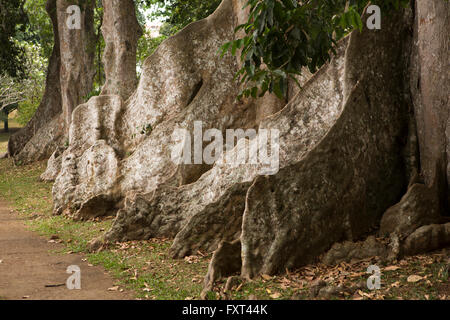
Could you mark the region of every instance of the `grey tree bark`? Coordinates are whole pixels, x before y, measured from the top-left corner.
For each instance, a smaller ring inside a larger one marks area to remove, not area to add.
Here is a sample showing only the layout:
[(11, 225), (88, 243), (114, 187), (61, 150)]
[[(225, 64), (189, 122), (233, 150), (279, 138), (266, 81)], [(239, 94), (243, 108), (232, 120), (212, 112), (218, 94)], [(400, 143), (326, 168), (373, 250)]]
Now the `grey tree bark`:
[(137, 42), (143, 33), (136, 17), (134, 4), (133, 0), (103, 0), (104, 15), (103, 20), (102, 31), (105, 42), (105, 48), (103, 57), (103, 61), (106, 78), (101, 94), (106, 95), (114, 94), (120, 96), (125, 100), (135, 91), (137, 83), (136, 64), (136, 58)]
[(450, 5), (448, 1), (426, 1), (420, 0), (415, 3), (414, 42), (411, 69), (411, 85), (415, 116), (417, 124), (418, 139), (420, 150), (420, 163), (423, 182), (427, 187), (435, 187), (439, 195), (439, 207), (442, 214), (450, 215), (450, 191), (449, 187), (450, 177), (450, 112), (449, 99), (450, 75), (448, 71), (450, 66), (449, 51), (450, 41), (448, 36), (450, 32)]
[[(94, 0), (85, 1), (79, 0), (57, 0), (58, 31), (60, 39), (61, 64), (60, 75), (60, 79), (62, 103), (62, 109), (65, 128), (65, 133), (68, 134), (73, 110), (80, 104), (84, 102), (87, 95), (91, 92), (95, 73), (94, 65), (96, 42), (94, 27)], [(78, 5), (81, 10), (81, 29), (72, 29), (68, 27), (67, 22), (70, 16), (67, 10), (70, 5)]]

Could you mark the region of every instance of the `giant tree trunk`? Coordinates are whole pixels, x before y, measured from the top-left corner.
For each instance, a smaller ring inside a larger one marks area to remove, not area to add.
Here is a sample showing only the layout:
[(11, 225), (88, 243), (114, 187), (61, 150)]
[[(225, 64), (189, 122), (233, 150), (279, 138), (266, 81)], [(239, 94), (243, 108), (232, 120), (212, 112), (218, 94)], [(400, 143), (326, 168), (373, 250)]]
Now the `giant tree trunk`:
[[(433, 0), (430, 8), (418, 0), (414, 27), (413, 10), (404, 10), (383, 18), (383, 29), (353, 33), (339, 43), (336, 56), (315, 74), (302, 79), (303, 89), (286, 104), (276, 104), (271, 96), (237, 102), (234, 98), (241, 88), (233, 79), (239, 64), (235, 57), (218, 58), (217, 51), (219, 45), (235, 37), (234, 28), (245, 20), (241, 0), (224, 0), (216, 12), (206, 19), (192, 24), (163, 43), (145, 63), (137, 91), (125, 102), (112, 81), (105, 87), (119, 94), (96, 97), (75, 109), (69, 137), (69, 148), (63, 152), (61, 168), (53, 189), (55, 214), (67, 214), (79, 219), (118, 214), (113, 225), (103, 238), (93, 243), (93, 249), (104, 241), (118, 241), (173, 236), (172, 256), (182, 257), (199, 249), (215, 251), (207, 278), (208, 287), (220, 276), (236, 271), (250, 278), (262, 273), (276, 273), (312, 262), (328, 251), (326, 262), (350, 258), (354, 247), (376, 246), (380, 254), (406, 254), (450, 244), (450, 226), (439, 224), (447, 210), (448, 138), (448, 78), (439, 83), (429, 71), (437, 63), (448, 63), (448, 55), (439, 39), (428, 32), (448, 27), (448, 4), (441, 6), (441, 0)], [(180, 138), (176, 133), (179, 128), (193, 132), (196, 121), (203, 121), (203, 129), (216, 128), (221, 132), (233, 128), (278, 129), (280, 150), (279, 169), (270, 176), (262, 163), (237, 165), (226, 160), (258, 143), (256, 138), (240, 139), (234, 149), (227, 151), (212, 165), (192, 165), (176, 163), (171, 158), (171, 149)], [(354, 244), (369, 234), (391, 237), (391, 248), (375, 245), (372, 237), (362, 244)], [(416, 174), (420, 171), (417, 150), (423, 163), (423, 179)], [(370, 255), (374, 250), (358, 250), (358, 256)], [(414, 79), (417, 74), (422, 75), (419, 90)], [(425, 14), (439, 9), (434, 17)], [(416, 137), (416, 119), (419, 136), (419, 146)], [(347, 240), (345, 246), (335, 244)], [(419, 46), (414, 48), (415, 36)]]
[(102, 31), (105, 42), (105, 48), (103, 60), (106, 78), (105, 84), (100, 94), (105, 95), (115, 94), (120, 96), (125, 100), (135, 91), (137, 83), (136, 64), (136, 58), (137, 42), (142, 33), (141, 27), (137, 22), (133, 0), (103, 0), (104, 15), (103, 20)]
[(191, 24), (178, 34), (164, 42), (152, 56), (144, 62), (143, 72), (137, 91), (126, 103), (119, 96), (109, 95), (95, 97), (75, 110), (73, 117), (74, 121), (70, 137), (70, 145), (64, 154), (62, 168), (53, 189), (55, 213), (68, 212), (80, 218), (90, 217), (112, 212), (128, 193), (153, 191), (163, 184), (181, 185), (196, 181), (210, 166), (204, 165), (177, 165), (170, 159), (172, 132), (178, 127), (192, 129), (195, 121), (202, 120), (205, 128), (252, 128), (258, 125), (266, 105), (273, 112), (280, 109), (281, 103), (274, 103), (269, 96), (256, 103), (252, 100), (237, 102), (235, 98), (240, 88), (233, 79), (238, 66), (234, 57), (221, 58), (217, 53), (218, 44), (234, 38), (234, 27), (238, 22), (236, 12), (241, 11), (241, 4), (235, 4), (230, 0), (226, 0), (210, 18)]
[(46, 9), (52, 21), (54, 37), (54, 44), (47, 71), (46, 86), (42, 100), (35, 114), (25, 127), (10, 137), (8, 145), (9, 155), (18, 159), (22, 163), (30, 162), (44, 159), (49, 157), (61, 142), (63, 137), (63, 128), (59, 119), (62, 109), (60, 78), (60, 70), (61, 66), (60, 53), (60, 45), (56, 7), (56, 0), (48, 0), (46, 4)]

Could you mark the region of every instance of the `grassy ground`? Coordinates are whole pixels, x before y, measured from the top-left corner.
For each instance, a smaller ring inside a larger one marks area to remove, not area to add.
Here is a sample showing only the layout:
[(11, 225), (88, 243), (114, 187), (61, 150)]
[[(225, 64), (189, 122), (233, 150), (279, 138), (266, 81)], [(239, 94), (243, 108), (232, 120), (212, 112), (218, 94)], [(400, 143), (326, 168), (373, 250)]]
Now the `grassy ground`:
[(19, 167), (14, 167), (11, 160), (3, 158), (0, 162), (0, 196), (8, 200), (12, 207), (23, 217), (30, 228), (49, 238), (53, 236), (65, 244), (66, 249), (57, 254), (86, 253), (86, 260), (95, 265), (103, 265), (117, 280), (117, 285), (134, 290), (137, 298), (170, 299), (183, 299), (199, 296), (201, 289), (201, 280), (206, 272), (208, 261), (207, 257), (196, 256), (185, 260), (174, 260), (167, 257), (167, 252), (172, 242), (165, 239), (156, 239), (151, 241), (119, 244), (113, 247), (98, 253), (88, 253), (86, 247), (88, 242), (96, 237), (109, 228), (111, 224), (111, 220), (85, 222), (76, 222), (61, 216), (52, 216), (51, 211), (52, 206), (51, 193), (51, 184), (40, 182), (39, 177), (45, 168), (45, 162)]
[[(91, 264), (104, 266), (117, 281), (117, 289), (126, 288), (133, 290), (139, 299), (198, 299), (202, 288), (202, 284), (210, 256), (202, 253), (180, 260), (173, 260), (167, 255), (172, 240), (164, 239), (117, 244), (99, 253), (88, 253), (86, 249), (87, 243), (111, 227), (112, 220), (84, 222), (73, 221), (64, 217), (51, 215), (51, 184), (40, 182), (38, 178), (45, 168), (45, 162), (15, 168), (10, 159), (2, 159), (0, 163), (0, 196), (8, 201), (15, 210), (21, 214), (29, 228), (48, 238), (56, 238), (65, 245), (65, 249), (57, 254), (83, 253)], [(319, 279), (343, 288), (358, 287), (349, 293), (337, 292), (326, 298), (334, 299), (450, 299), (450, 288), (448, 274), (449, 263), (447, 250), (435, 253), (407, 258), (389, 266), (383, 266), (374, 258), (349, 264), (343, 263), (334, 267), (320, 265), (308, 266), (277, 277), (264, 276), (254, 281), (244, 281), (237, 279), (234, 287), (228, 292), (223, 292), (225, 281), (220, 282), (207, 298), (246, 299), (309, 299), (311, 288)], [(369, 291), (365, 284), (369, 275), (365, 273), (370, 264), (377, 264), (381, 269), (381, 290)]]

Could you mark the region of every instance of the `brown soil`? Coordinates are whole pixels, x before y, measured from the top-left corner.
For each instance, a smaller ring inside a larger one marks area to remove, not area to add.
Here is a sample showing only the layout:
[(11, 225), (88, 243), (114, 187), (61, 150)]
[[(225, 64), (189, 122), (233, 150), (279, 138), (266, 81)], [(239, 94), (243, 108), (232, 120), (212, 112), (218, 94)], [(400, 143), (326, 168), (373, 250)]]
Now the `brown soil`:
[[(61, 244), (49, 242), (45, 239), (26, 229), (24, 223), (16, 213), (12, 213), (5, 203), (0, 200), (0, 299), (12, 300), (19, 299), (42, 300), (116, 300), (133, 299), (133, 295), (129, 292), (111, 291), (107, 289), (114, 287), (113, 279), (101, 267), (91, 266), (83, 260), (83, 256), (79, 254), (70, 254), (62, 255), (51, 252), (62, 248)], [(81, 290), (69, 290), (65, 285), (67, 278), (71, 275), (66, 273), (67, 266), (76, 265), (81, 268)], [(49, 285), (58, 285), (55, 287), (45, 287)]]

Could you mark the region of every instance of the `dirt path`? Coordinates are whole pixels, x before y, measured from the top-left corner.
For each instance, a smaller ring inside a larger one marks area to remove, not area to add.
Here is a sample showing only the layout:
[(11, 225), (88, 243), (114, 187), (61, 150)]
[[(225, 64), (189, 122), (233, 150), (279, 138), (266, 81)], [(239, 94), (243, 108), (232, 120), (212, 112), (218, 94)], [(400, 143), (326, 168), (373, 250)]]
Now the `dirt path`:
[[(78, 254), (59, 255), (48, 252), (62, 248), (62, 244), (50, 243), (45, 239), (26, 229), (25, 225), (17, 214), (11, 213), (5, 202), (0, 199), (0, 299), (27, 299), (34, 300), (38, 299), (83, 300), (114, 300), (133, 299), (133, 295), (127, 292), (107, 291), (113, 286), (113, 280), (102, 267), (89, 266), (87, 262), (82, 261), (83, 256)], [(81, 268), (81, 290), (69, 290), (65, 285), (67, 278), (71, 275), (66, 273), (67, 266), (76, 265)], [(46, 287), (46, 285), (62, 285), (55, 287)]]

